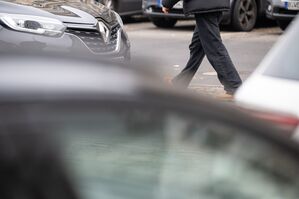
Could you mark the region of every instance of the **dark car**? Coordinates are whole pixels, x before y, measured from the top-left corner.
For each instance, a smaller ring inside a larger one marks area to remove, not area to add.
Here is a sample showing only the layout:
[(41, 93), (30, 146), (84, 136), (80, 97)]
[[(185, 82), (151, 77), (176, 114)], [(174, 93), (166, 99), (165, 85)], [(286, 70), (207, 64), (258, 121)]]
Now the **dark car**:
[(130, 16), (143, 13), (142, 12), (142, 0), (96, 0), (101, 3), (107, 7), (114, 10), (119, 13), (122, 17)]
[[(126, 199), (155, 198), (159, 199), (204, 198), (216, 199), (223, 198), (270, 198), (299, 199), (299, 152), (298, 145), (280, 131), (240, 112), (232, 105), (219, 104), (209, 99), (195, 97), (185, 92), (175, 91), (163, 86), (159, 80), (150, 74), (139, 70), (111, 65), (85, 62), (76, 60), (66, 61), (57, 59), (14, 56), (1, 57), (0, 78), (0, 135), (7, 134), (9, 139), (1, 139), (0, 143), (8, 143), (5, 151), (2, 144), (0, 154), (7, 150), (7, 159), (0, 157), (0, 175), (11, 174), (0, 178), (4, 188), (13, 179), (18, 186), (24, 185), (22, 190), (5, 188), (1, 193), (8, 192), (14, 198), (59, 198), (64, 199), (73, 198), (72, 193), (63, 191), (67, 184), (62, 181), (57, 172), (48, 169), (57, 163), (55, 158), (52, 158), (53, 164), (47, 160), (44, 145), (39, 149), (37, 140), (30, 145), (24, 136), (14, 143), (13, 138), (18, 139), (14, 134), (19, 133), (19, 135), (34, 132), (42, 137), (52, 136), (62, 153), (62, 159), (68, 169), (76, 193), (83, 199), (96, 199), (101, 198), (110, 199), (121, 198)], [(30, 147), (34, 149), (34, 156), (19, 156), (19, 154), (28, 154), (28, 150), (15, 144), (23, 141)], [(19, 158), (19, 165), (11, 169), (13, 160)], [(46, 168), (41, 170), (35, 169), (40, 165)], [(38, 194), (40, 189), (45, 194)], [(34, 175), (38, 176), (30, 180)]]
[[(225, 25), (231, 24), (235, 30), (240, 31), (249, 31), (253, 29), (255, 25), (258, 18), (265, 16), (266, 4), (266, 0), (231, 0), (231, 9), (229, 12), (225, 12), (222, 20), (222, 24), (227, 24)], [(183, 13), (183, 1), (178, 2), (170, 12), (170, 13), (166, 15), (162, 13), (161, 6), (161, 0), (143, 0), (143, 8), (144, 12), (151, 20), (156, 26), (165, 28), (173, 27), (176, 23), (178, 19), (184, 19), (193, 18), (193, 16), (185, 16)]]
[(296, 16), (299, 12), (299, 1), (293, 0), (292, 1), (288, 0), (283, 0), (285, 1), (279, 0), (268, 0), (267, 12), (266, 13), (268, 18), (272, 19), (277, 21), (278, 24), (282, 30), (285, 30), (291, 22)]
[(0, 51), (7, 51), (12, 50), (19, 51), (27, 51), (32, 50), (36, 52), (52, 52), (75, 53), (79, 55), (85, 54), (98, 57), (125, 58), (129, 58), (130, 52), (130, 45), (128, 37), (123, 28), (123, 24), (121, 18), (116, 12), (109, 9), (99, 3), (90, 0), (86, 1), (74, 0), (59, 1), (29, 0), (25, 1), (21, 0), (11, 0), (7, 1), (0, 1)]

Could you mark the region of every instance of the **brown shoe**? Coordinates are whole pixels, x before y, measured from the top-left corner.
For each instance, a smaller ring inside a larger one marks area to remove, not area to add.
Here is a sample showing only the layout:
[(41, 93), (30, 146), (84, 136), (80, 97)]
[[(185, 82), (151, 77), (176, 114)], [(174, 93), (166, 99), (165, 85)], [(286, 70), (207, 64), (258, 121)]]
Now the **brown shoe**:
[(220, 100), (231, 101), (235, 100), (234, 99), (234, 96), (232, 94), (226, 93), (222, 93), (224, 94), (217, 95), (216, 98)]
[(164, 83), (169, 86), (173, 86), (172, 79), (171, 77), (164, 77)]

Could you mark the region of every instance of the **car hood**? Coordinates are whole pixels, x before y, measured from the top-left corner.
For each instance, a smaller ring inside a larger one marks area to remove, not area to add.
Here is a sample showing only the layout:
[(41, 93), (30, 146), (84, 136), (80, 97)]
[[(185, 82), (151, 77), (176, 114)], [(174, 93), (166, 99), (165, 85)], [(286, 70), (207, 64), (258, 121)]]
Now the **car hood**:
[(8, 0), (6, 1), (0, 1), (0, 12), (3, 13), (16, 14), (33, 15), (46, 17), (50, 17), (58, 19), (65, 23), (88, 24), (93, 24), (97, 23), (97, 18), (101, 18), (109, 23), (116, 21), (115, 14), (110, 10), (101, 4), (93, 0)]

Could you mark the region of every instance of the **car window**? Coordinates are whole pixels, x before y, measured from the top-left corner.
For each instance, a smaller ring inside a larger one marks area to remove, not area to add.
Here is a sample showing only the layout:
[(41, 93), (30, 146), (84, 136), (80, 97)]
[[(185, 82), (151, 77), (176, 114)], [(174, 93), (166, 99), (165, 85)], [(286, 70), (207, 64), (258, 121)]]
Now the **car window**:
[(111, 199), (138, 199), (142, 198), (173, 199), (189, 198), (204, 199), (299, 199), (299, 166), (297, 160), (278, 146), (256, 138), (253, 133), (230, 125), (225, 123), (203, 117), (192, 117), (182, 113), (130, 109), (113, 111), (106, 110), (96, 111), (65, 112), (60, 114), (38, 116), (38, 120), (45, 120), (36, 124), (57, 137), (64, 154), (65, 161), (74, 177), (76, 188), (83, 199), (96, 199), (100, 198)]
[[(266, 69), (264, 73), (264, 75), (287, 79), (295, 80), (299, 80), (299, 58), (298, 54), (299, 50), (299, 41), (297, 37), (288, 40), (285, 44), (284, 48), (282, 48), (277, 56), (273, 57), (270, 63)], [(296, 37), (299, 34), (299, 30), (297, 27), (297, 30)]]

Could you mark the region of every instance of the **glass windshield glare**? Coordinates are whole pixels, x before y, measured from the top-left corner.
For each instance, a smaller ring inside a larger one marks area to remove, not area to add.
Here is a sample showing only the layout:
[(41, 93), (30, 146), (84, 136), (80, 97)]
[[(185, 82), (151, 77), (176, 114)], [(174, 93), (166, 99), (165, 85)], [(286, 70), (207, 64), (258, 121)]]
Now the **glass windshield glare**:
[(194, 118), (175, 113), (158, 112), (139, 110), (127, 110), (125, 111), (89, 111), (77, 113), (47, 114), (47, 122), (42, 122), (51, 133), (57, 135), (64, 153), (66, 163), (75, 177), (75, 183), (82, 198), (89, 199), (103, 198), (108, 199), (138, 199), (142, 198), (173, 199), (191, 198), (206, 199), (299, 199), (298, 185), (299, 177), (298, 162), (279, 147), (253, 137), (251, 133), (241, 133), (242, 130), (223, 123), (198, 117)]

